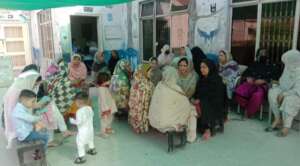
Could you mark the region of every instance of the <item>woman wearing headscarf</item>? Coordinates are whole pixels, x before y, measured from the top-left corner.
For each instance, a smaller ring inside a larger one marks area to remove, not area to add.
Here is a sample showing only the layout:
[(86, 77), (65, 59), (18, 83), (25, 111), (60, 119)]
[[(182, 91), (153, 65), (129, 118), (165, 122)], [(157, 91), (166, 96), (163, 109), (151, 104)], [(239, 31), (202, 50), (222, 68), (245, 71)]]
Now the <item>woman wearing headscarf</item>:
[(68, 76), (72, 83), (75, 87), (79, 87), (83, 84), (87, 77), (87, 69), (84, 63), (80, 61), (82, 60), (81, 59), (80, 55), (76, 54), (74, 56), (73, 54), (72, 60), (68, 67)]
[(133, 83), (131, 87), (129, 101), (129, 122), (133, 129), (136, 133), (143, 133), (148, 131), (149, 129), (149, 123), (148, 116), (151, 97), (154, 89), (154, 85), (153, 84), (150, 80), (147, 73), (150, 68), (150, 65), (144, 64), (143, 65), (139, 65), (137, 70), (134, 74), (134, 78)]
[(156, 57), (152, 57), (151, 59), (150, 57), (150, 68), (148, 72), (148, 73), (150, 80), (154, 85), (155, 86), (157, 85), (160, 80), (161, 82), (162, 76), (162, 71), (159, 66), (158, 61)]
[(111, 74), (109, 70), (108, 65), (105, 63), (104, 58), (104, 53), (102, 51), (98, 51), (98, 53), (97, 51), (94, 57), (94, 62), (92, 66), (92, 75), (96, 81), (96, 78), (99, 72), (104, 72), (109, 74), (110, 76)]
[(111, 73), (112, 75), (114, 71), (117, 64), (120, 59), (120, 58), (116, 50), (112, 50), (111, 53), (111, 57), (108, 64), (108, 67)]
[(13, 83), (8, 89), (3, 98), (4, 112), (4, 113), (5, 135), (8, 141), (8, 147), (10, 147), (13, 139), (17, 136), (16, 135), (12, 121), (12, 112), (18, 101), (21, 91), (27, 89), (27, 90), (31, 90), (36, 92), (38, 88), (38, 86), (41, 80), (42, 80), (40, 75), (37, 71), (33, 70), (27, 70), (19, 75), (14, 81)]
[(171, 67), (172, 66), (176, 68), (178, 67), (178, 63), (180, 59), (185, 58), (187, 58), (189, 62), (191, 69), (193, 69), (192, 55), (190, 49), (187, 47), (180, 47), (178, 51), (178, 54), (175, 55), (171, 63)]
[(163, 78), (161, 82), (159, 82), (154, 91), (151, 101), (149, 111), (149, 121), (151, 126), (164, 133), (173, 130), (177, 131), (181, 131), (184, 126), (187, 126), (187, 141), (194, 142), (196, 138), (196, 118), (197, 114), (194, 107), (190, 103), (184, 92), (182, 90), (177, 84), (178, 75), (176, 69), (170, 66), (166, 66), (163, 72)]
[(60, 69), (58, 73), (55, 75), (54, 75), (52, 80), (49, 80), (48, 88), (48, 92), (50, 96), (54, 101), (58, 108), (62, 114), (66, 113), (69, 109), (71, 105), (73, 102), (73, 97), (74, 97), (76, 93), (76, 89), (72, 86), (71, 80), (69, 79), (67, 71), (68, 71), (68, 68), (66, 64), (63, 60), (62, 60), (58, 62), (59, 69)]
[(25, 66), (23, 70), (20, 72), (23, 73), (27, 71), (33, 70), (37, 72), (39, 72), (39, 67), (35, 64), (32, 64)]
[(59, 68), (55, 62), (55, 60), (52, 60), (51, 63), (51, 65), (47, 68), (46, 73), (46, 77), (48, 78), (58, 73), (59, 72)]
[(256, 62), (249, 66), (243, 74), (242, 77), (247, 79), (243, 82), (236, 88), (235, 93), (235, 98), (239, 105), (243, 108), (245, 108), (246, 114), (248, 117), (252, 117), (255, 113), (259, 111), (261, 106), (263, 103), (265, 97), (266, 97), (268, 89), (268, 83), (272, 80), (277, 80), (276, 75), (279, 73), (274, 70), (273, 66), (268, 63), (269, 59), (265, 49), (259, 49), (257, 55)]
[(128, 101), (129, 99), (130, 85), (131, 69), (130, 64), (127, 60), (123, 59), (121, 59), (117, 64), (114, 71), (113, 75), (111, 79), (111, 83), (110, 87), (112, 94), (112, 95), (116, 102), (116, 104), (119, 110), (127, 110), (128, 108)]
[(215, 134), (215, 128), (217, 124), (220, 126), (222, 133), (224, 130), (224, 121), (226, 114), (225, 108), (226, 104), (226, 91), (225, 86), (222, 81), (222, 78), (218, 74), (216, 67), (212, 61), (206, 59), (201, 62), (200, 68), (201, 74), (199, 81), (197, 83), (196, 91), (193, 97), (193, 103), (200, 106), (201, 111), (198, 112), (199, 116), (197, 123), (197, 129), (203, 133), (203, 139), (206, 140), (210, 138), (211, 136)]
[(201, 74), (200, 69), (200, 65), (202, 61), (202, 60), (207, 58), (203, 51), (198, 47), (196, 46), (197, 47), (193, 47), (191, 51), (192, 55), (192, 58), (195, 72), (200, 76)]
[(226, 50), (221, 50), (219, 53), (219, 75), (223, 78), (223, 82), (225, 83), (227, 90), (227, 97), (230, 99), (232, 99), (232, 95), (234, 91), (235, 85), (235, 81), (239, 74), (239, 67), (237, 63), (233, 60), (232, 59), (231, 54), (225, 51)]
[(182, 57), (177, 63), (178, 71), (178, 78), (177, 83), (181, 88), (187, 97), (190, 98), (192, 97), (195, 91), (196, 85), (198, 78), (197, 73), (192, 70), (191, 63), (186, 57)]
[(161, 54), (158, 57), (158, 64), (159, 62), (160, 67), (163, 67), (167, 65), (170, 65), (174, 57), (174, 56), (170, 51), (170, 46), (166, 44), (166, 46), (165, 44), (161, 50)]
[(292, 122), (295, 116), (299, 113), (300, 109), (300, 52), (296, 50), (290, 50), (282, 55), (282, 61), (285, 65), (283, 73), (279, 80), (279, 84), (270, 89), (268, 95), (270, 107), (275, 117), (275, 118), (271, 126), (265, 129), (265, 131), (270, 132), (279, 129), (279, 124), (283, 124), (283, 128), (281, 130), (277, 135), (282, 137), (287, 136), (288, 132), (292, 125)]

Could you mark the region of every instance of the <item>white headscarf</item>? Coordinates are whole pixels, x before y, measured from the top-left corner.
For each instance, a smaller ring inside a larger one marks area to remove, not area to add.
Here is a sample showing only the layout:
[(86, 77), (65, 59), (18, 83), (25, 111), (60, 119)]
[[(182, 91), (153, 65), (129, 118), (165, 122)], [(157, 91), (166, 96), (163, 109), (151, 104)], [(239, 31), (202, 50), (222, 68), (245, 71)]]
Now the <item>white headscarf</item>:
[(294, 80), (293, 75), (297, 74), (296, 70), (300, 68), (300, 52), (296, 50), (292, 50), (285, 52), (282, 56), (282, 61), (285, 65), (283, 73), (280, 78), (279, 81), (280, 86), (284, 91), (289, 89), (293, 86)]
[(170, 50), (170, 46), (166, 44), (162, 47), (161, 52), (162, 54), (166, 54), (164, 53), (168, 50)]
[(12, 87), (19, 89), (23, 89), (34, 90), (34, 86), (37, 80), (40, 75), (39, 73), (33, 70), (28, 70), (30, 71), (27, 71), (23, 73), (22, 73), (16, 78), (15, 79), (14, 84), (13, 82)]

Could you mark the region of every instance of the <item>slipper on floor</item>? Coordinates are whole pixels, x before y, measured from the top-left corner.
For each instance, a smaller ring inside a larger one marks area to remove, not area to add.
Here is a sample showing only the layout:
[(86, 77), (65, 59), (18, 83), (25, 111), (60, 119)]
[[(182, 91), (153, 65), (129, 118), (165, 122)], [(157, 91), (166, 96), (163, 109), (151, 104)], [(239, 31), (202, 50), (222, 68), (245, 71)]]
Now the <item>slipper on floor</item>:
[(274, 128), (270, 126), (270, 127), (265, 128), (265, 132), (271, 132), (279, 130), (279, 128), (278, 127), (274, 127)]
[(95, 149), (91, 149), (86, 152), (87, 154), (92, 155), (96, 155), (97, 153), (96, 149), (94, 148)]
[(82, 157), (77, 157), (74, 162), (76, 164), (82, 164), (86, 162), (86, 161), (87, 160)]

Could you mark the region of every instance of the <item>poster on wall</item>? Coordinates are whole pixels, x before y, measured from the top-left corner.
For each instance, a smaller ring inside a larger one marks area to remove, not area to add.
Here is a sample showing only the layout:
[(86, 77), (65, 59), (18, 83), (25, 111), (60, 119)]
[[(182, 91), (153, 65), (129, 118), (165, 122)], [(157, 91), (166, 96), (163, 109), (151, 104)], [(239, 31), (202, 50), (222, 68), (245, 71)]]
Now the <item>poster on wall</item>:
[(13, 82), (14, 76), (12, 61), (12, 58), (8, 56), (0, 56), (0, 87), (1, 88), (9, 87), (12, 82)]
[(195, 31), (194, 40), (194, 44), (201, 47), (205, 53), (217, 53), (220, 49), (224, 49), (225, 48), (227, 29), (228, 5), (228, 1), (226, 0), (199, 0), (201, 1), (197, 1), (197, 14), (198, 18), (195, 25), (194, 29)]

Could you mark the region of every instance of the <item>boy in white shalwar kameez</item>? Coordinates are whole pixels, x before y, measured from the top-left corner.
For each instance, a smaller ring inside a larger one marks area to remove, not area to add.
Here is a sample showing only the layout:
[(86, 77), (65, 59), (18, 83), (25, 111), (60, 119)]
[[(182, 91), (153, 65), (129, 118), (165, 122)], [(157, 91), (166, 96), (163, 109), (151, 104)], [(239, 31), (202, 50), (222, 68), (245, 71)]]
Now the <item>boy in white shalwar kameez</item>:
[(97, 82), (98, 86), (97, 91), (98, 89), (98, 99), (100, 106), (99, 115), (100, 113), (101, 125), (101, 129), (100, 136), (102, 137), (106, 137), (114, 133), (114, 132), (111, 125), (113, 120), (113, 114), (117, 112), (117, 107), (115, 101), (112, 96), (109, 90), (109, 86), (110, 82), (109, 81), (110, 79), (108, 74), (103, 72), (100, 72), (97, 77)]
[(78, 131), (77, 137), (76, 140), (78, 152), (78, 156), (75, 160), (74, 163), (79, 164), (86, 162), (86, 159), (84, 159), (85, 153), (85, 147), (87, 144), (89, 149), (86, 154), (95, 155), (97, 154), (94, 144), (94, 139), (93, 118), (93, 112), (92, 108), (88, 105), (89, 101), (88, 95), (86, 93), (80, 92), (75, 97), (75, 102), (76, 104), (79, 108), (76, 113), (76, 119), (70, 118), (70, 123), (76, 125), (77, 125)]

